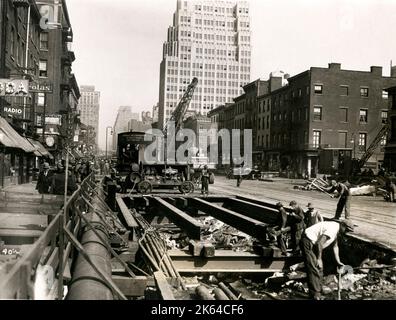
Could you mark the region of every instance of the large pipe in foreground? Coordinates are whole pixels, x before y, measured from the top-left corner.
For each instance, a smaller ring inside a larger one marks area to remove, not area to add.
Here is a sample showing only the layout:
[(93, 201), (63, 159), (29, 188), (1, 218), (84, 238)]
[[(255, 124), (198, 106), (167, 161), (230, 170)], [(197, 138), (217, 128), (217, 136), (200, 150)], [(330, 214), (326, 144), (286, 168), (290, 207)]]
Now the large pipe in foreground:
[[(76, 261), (71, 284), (69, 287), (69, 292), (66, 298), (68, 300), (113, 300), (114, 297), (111, 289), (101, 277), (84, 258), (81, 254), (79, 254)], [(81, 243), (84, 249), (95, 265), (99, 268), (111, 278), (112, 274), (111, 259), (110, 253), (106, 246), (102, 241), (92, 230), (89, 226), (86, 226), (82, 238)], [(96, 230), (99, 235), (104, 239), (109, 239), (109, 236), (104, 225), (96, 213), (92, 213), (91, 219), (88, 219)]]

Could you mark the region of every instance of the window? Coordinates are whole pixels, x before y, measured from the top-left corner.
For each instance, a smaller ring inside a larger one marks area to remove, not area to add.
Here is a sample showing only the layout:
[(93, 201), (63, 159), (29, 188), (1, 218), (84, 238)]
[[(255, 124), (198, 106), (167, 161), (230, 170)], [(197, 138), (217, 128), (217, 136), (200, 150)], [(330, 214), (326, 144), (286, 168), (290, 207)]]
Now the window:
[(388, 92), (384, 90), (382, 90), (382, 98), (384, 99), (388, 99)]
[(38, 93), (38, 98), (37, 105), (41, 107), (45, 106), (46, 104), (46, 97), (45, 93)]
[(317, 130), (314, 130), (313, 133), (313, 148), (319, 148), (321, 144), (321, 131)]
[(347, 132), (339, 132), (338, 135), (338, 144), (339, 148), (346, 148), (347, 146)]
[(42, 32), (40, 35), (40, 50), (48, 50), (48, 33), (46, 32)]
[(323, 85), (315, 85), (314, 88), (314, 93), (317, 94), (323, 94)]
[(348, 108), (342, 107), (338, 110), (340, 110), (340, 117), (339, 117), (341, 122), (348, 122)]
[(360, 109), (360, 123), (367, 123), (368, 116), (367, 118), (367, 116), (368, 110), (364, 109)]
[(40, 60), (39, 67), (39, 76), (42, 77), (48, 77), (47, 66), (47, 61), (43, 60)]
[(369, 88), (365, 87), (361, 87), (360, 90), (360, 96), (363, 97), (368, 97), (369, 95)]
[(388, 119), (388, 111), (381, 111), (381, 119), (383, 124), (387, 123)]
[(15, 31), (14, 27), (11, 28), (10, 41), (10, 52), (11, 56), (14, 56), (15, 52)]
[(349, 87), (347, 86), (340, 86), (340, 95), (343, 96), (348, 96), (349, 94)]
[(359, 133), (359, 151), (364, 151), (362, 152), (366, 151), (367, 135), (366, 133)]
[(382, 146), (386, 146), (387, 142), (387, 136), (386, 135), (382, 137), (381, 140), (380, 145)]
[(314, 107), (314, 119), (312, 120), (317, 121), (321, 121), (322, 119), (322, 107)]

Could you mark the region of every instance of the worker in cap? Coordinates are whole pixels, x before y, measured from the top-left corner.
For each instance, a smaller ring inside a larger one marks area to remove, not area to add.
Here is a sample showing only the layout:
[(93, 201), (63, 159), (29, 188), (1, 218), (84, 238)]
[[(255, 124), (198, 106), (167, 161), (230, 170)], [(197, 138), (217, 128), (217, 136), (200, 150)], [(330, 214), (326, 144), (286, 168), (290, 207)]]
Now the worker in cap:
[(292, 209), (291, 214), (290, 212), (289, 217), (291, 217), (291, 238), (293, 253), (295, 255), (299, 255), (300, 253), (300, 244), (301, 238), (305, 228), (305, 224), (304, 220), (305, 216), (304, 210), (298, 205), (296, 201), (291, 201), (289, 205)]
[(335, 215), (334, 219), (340, 219), (342, 214), (345, 208), (345, 217), (347, 220), (350, 216), (350, 212), (351, 194), (349, 188), (346, 184), (338, 182), (334, 180), (331, 183), (331, 187), (324, 190), (330, 194), (336, 192), (337, 192), (337, 197), (339, 197), (339, 200), (337, 206)]
[(307, 208), (308, 209), (305, 213), (305, 217), (304, 219), (306, 228), (308, 228), (318, 223), (323, 221), (323, 218), (317, 209), (316, 211), (312, 203), (308, 203)]
[(323, 269), (322, 253), (325, 249), (330, 248), (332, 249), (336, 263), (340, 267), (344, 265), (341, 261), (339, 255), (338, 239), (343, 237), (348, 232), (354, 232), (354, 225), (351, 220), (346, 219), (341, 221), (328, 221), (320, 222), (306, 229), (302, 237), (301, 246), (303, 253), (304, 261), (307, 272), (308, 284), (311, 299), (321, 300)]

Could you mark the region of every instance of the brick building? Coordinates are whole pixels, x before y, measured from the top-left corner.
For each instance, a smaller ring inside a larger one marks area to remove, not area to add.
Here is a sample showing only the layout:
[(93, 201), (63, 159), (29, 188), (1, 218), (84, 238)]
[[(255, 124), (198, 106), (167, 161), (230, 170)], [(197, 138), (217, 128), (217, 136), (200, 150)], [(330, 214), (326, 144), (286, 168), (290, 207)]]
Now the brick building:
[[(389, 94), (389, 107), (388, 122), (390, 126), (390, 130), (386, 147), (385, 146), (384, 167), (391, 172), (396, 172), (396, 86), (386, 89)], [(395, 69), (395, 76), (396, 74), (396, 67)]]
[[(272, 81), (277, 81), (272, 88), (263, 90), (263, 94), (258, 94), (254, 103), (254, 95), (249, 97), (247, 92), (243, 95), (234, 99), (235, 103), (212, 111), (209, 116), (224, 122), (218, 126), (230, 129), (239, 128), (253, 128), (253, 148), (256, 155), (253, 159), (256, 164), (260, 164), (264, 170), (288, 171), (297, 176), (314, 176), (318, 173), (328, 173), (333, 169), (347, 172), (350, 168), (352, 158), (360, 159), (386, 122), (388, 115), (388, 94), (384, 89), (396, 85), (396, 77), (383, 77), (381, 67), (371, 67), (370, 71), (362, 71), (342, 70), (339, 63), (331, 63), (328, 68), (313, 68), (288, 79), (288, 85), (282, 86), (274, 76)], [(375, 169), (383, 163), (385, 138), (367, 162), (368, 167)], [(271, 79), (261, 84), (265, 86), (271, 83)], [(245, 91), (249, 90), (250, 84), (244, 87)]]
[(48, 91), (44, 91), (37, 94), (37, 117), (38, 127), (37, 131), (42, 137), (43, 141), (48, 149), (52, 151), (54, 155), (61, 157), (66, 144), (71, 142), (78, 120), (78, 112), (77, 108), (80, 95), (80, 91), (75, 76), (72, 72), (72, 64), (76, 59), (71, 47), (73, 40), (73, 32), (66, 1), (48, 0), (43, 0), (39, 2), (39, 8), (51, 12), (49, 24), (44, 26), (40, 35), (40, 44), (39, 79), (40, 83), (47, 85)]

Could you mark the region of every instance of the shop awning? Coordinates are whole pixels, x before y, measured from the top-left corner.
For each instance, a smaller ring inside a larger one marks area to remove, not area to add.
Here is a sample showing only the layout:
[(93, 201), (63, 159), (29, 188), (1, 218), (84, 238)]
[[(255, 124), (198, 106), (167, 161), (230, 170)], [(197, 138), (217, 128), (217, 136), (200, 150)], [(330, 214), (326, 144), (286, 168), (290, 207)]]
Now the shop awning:
[(36, 149), (32, 144), (31, 145), (27, 139), (19, 135), (4, 118), (0, 117), (0, 143), (1, 143), (7, 147), (12, 148), (17, 148), (21, 149), (26, 152), (29, 153), (36, 151)]
[(53, 159), (53, 157), (49, 151), (38, 141), (33, 139), (28, 138), (28, 140), (36, 149), (36, 151), (34, 152), (36, 156), (41, 157), (41, 156), (48, 157), (51, 159)]

